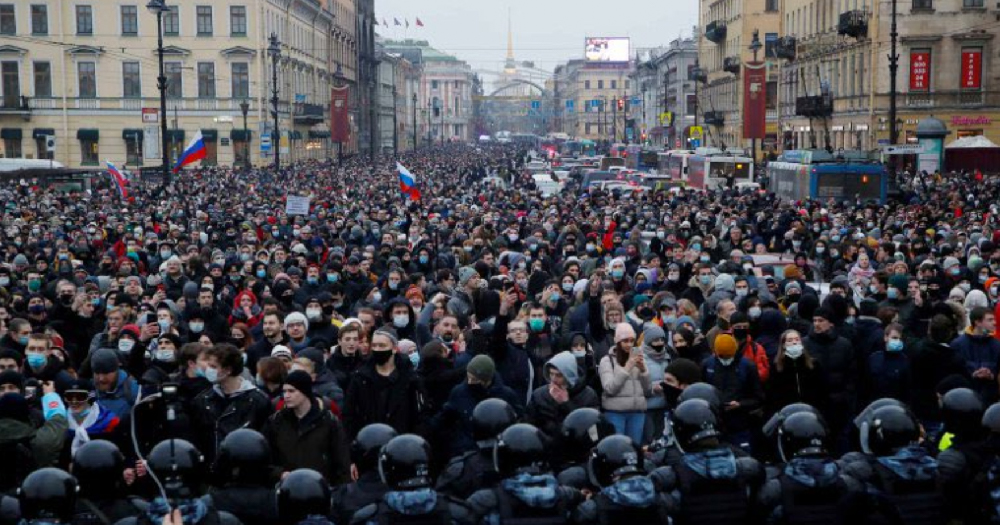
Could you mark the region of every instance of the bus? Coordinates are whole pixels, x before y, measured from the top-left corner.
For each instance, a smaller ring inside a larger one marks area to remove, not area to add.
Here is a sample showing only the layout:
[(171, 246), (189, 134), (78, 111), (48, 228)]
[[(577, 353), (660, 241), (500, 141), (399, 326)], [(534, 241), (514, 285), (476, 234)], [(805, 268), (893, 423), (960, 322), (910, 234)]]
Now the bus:
[(688, 156), (688, 172), (685, 181), (687, 187), (702, 190), (716, 190), (726, 188), (731, 179), (734, 186), (754, 182), (752, 158), (715, 149), (705, 148), (699, 148), (694, 155)]
[(876, 201), (884, 205), (888, 196), (888, 175), (884, 165), (861, 151), (840, 151), (833, 153), (823, 150), (790, 150), (784, 152), (777, 160), (769, 163), (767, 169), (770, 190), (783, 198), (791, 200), (817, 200), (834, 199), (839, 200), (859, 198), (864, 201)]
[(595, 156), (596, 154), (596, 145), (593, 141), (585, 139), (575, 141), (573, 139), (562, 144), (561, 149), (562, 154), (580, 157)]
[(689, 159), (696, 153), (692, 150), (671, 150), (657, 153), (658, 161), (658, 173), (663, 174), (670, 175), (673, 180), (677, 181), (686, 180), (689, 166)]
[(511, 142), (519, 146), (524, 147), (530, 150), (537, 150), (540, 148), (541, 140), (537, 135), (531, 134), (513, 134), (509, 136)]

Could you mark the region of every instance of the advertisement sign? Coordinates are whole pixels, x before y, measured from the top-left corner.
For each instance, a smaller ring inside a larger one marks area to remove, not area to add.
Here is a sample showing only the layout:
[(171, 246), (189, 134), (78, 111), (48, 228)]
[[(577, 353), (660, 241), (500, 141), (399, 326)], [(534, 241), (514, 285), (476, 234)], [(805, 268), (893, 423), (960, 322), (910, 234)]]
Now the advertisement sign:
[(260, 137), (259, 143), (261, 152), (265, 154), (270, 152), (271, 148), (271, 137), (270, 133), (263, 133)]
[(628, 62), (630, 59), (630, 39), (626, 37), (588, 37), (585, 41), (585, 59), (589, 62)]
[(281, 155), (286, 155), (290, 153), (290, 135), (288, 130), (284, 130), (279, 132), (279, 151)]
[(918, 156), (918, 170), (933, 174), (941, 168), (943, 157), (943, 140), (939, 138), (925, 138), (920, 140), (920, 144), (922, 151)]
[(286, 198), (286, 206), (285, 211), (288, 216), (298, 215), (308, 215), (310, 206), (310, 197), (306, 196), (300, 196), (288, 195)]
[(962, 89), (982, 89), (982, 48), (963, 48), (962, 53), (962, 76), (960, 85)]
[(910, 78), (909, 91), (914, 92), (925, 92), (929, 90), (931, 67), (931, 54), (930, 50), (913, 50), (910, 54)]
[(743, 138), (762, 139), (766, 137), (766, 88), (767, 75), (766, 62), (752, 62), (744, 65), (743, 70), (744, 107)]
[(159, 120), (159, 110), (156, 108), (142, 108), (142, 123), (157, 123)]
[(161, 158), (160, 145), (160, 126), (153, 124), (148, 124), (143, 127), (143, 158), (146, 160), (153, 160)]
[(349, 89), (346, 85), (342, 87), (335, 87), (332, 89), (331, 106), (331, 140), (335, 142), (341, 143), (349, 141)]

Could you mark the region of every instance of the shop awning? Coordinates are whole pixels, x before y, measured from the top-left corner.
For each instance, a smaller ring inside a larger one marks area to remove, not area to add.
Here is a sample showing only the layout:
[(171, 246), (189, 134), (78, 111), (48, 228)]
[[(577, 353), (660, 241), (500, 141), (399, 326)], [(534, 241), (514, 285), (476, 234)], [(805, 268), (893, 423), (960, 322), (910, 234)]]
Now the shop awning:
[(231, 130), (231, 139), (234, 141), (244, 141), (249, 139), (247, 138), (252, 138), (252, 130), (236, 129)]
[(324, 139), (330, 137), (330, 131), (316, 131), (310, 130), (308, 133), (308, 137), (311, 139)]
[(0, 139), (9, 140), (15, 140), (20, 141), (22, 138), (22, 130), (19, 128), (2, 128), (0, 131)]
[(54, 128), (34, 128), (32, 135), (34, 139), (44, 138), (42, 137), (50, 135), (54, 136), (55, 132)]
[(293, 140), (301, 140), (302, 136), (300, 132), (296, 130), (292, 130), (294, 131), (291, 131), (291, 137), (289, 137)]
[(80, 140), (99, 141), (99, 130), (94, 128), (83, 128), (77, 130), (77, 139)]
[(202, 136), (205, 141), (214, 142), (218, 141), (218, 130), (214, 129), (201, 129)]
[(127, 141), (137, 141), (141, 142), (143, 139), (143, 130), (136, 128), (127, 128), (122, 130), (122, 138)]

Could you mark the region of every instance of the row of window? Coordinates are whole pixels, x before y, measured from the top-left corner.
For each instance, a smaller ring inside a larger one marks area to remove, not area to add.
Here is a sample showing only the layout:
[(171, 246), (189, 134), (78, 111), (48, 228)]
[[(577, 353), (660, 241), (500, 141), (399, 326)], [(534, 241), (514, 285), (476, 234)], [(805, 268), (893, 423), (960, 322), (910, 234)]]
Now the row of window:
[[(137, 36), (139, 31), (139, 5), (121, 5), (120, 10), (120, 36)], [(204, 6), (195, 6), (195, 25), (198, 36), (214, 36), (214, 6)], [(75, 5), (76, 35), (93, 35), (95, 25), (93, 7), (89, 5)], [(29, 5), (32, 35), (49, 35), (48, 6), (40, 4)], [(229, 6), (230, 36), (247, 36), (247, 10), (245, 6)], [(0, 4), (0, 35), (17, 35), (17, 20), (15, 4)], [(181, 21), (179, 6), (173, 5), (163, 16), (163, 33), (168, 36), (180, 35)]]
[[(605, 89), (605, 80), (596, 80), (596, 89)], [(617, 80), (610, 80), (609, 85), (609, 89), (618, 89), (618, 84)], [(584, 80), (584, 89), (591, 89), (592, 81), (588, 80)], [(624, 84), (624, 89), (630, 89), (630, 81), (625, 79)]]
[[(77, 65), (77, 92), (79, 98), (94, 98), (98, 97), (97, 88), (96, 61), (79, 61)], [(122, 97), (127, 98), (138, 98), (142, 96), (142, 79), (139, 61), (127, 61), (122, 63)], [(212, 62), (199, 62), (196, 67), (197, 75), (197, 97), (202, 98), (216, 98), (216, 65)], [(250, 97), (249, 63), (243, 62), (230, 63), (231, 98), (246, 98)], [(17, 61), (2, 61), (0, 65), (0, 71), (4, 100), (19, 98), (21, 93)], [(52, 98), (52, 67), (49, 62), (37, 61), (33, 63), (34, 98)], [(167, 79), (167, 97), (172, 98), (183, 98), (182, 62), (164, 62), (164, 68)]]
[[(933, 8), (933, 0), (912, 0), (912, 7), (915, 9), (929, 9)], [(985, 7), (985, 0), (963, 0), (963, 8), (980, 8)]]

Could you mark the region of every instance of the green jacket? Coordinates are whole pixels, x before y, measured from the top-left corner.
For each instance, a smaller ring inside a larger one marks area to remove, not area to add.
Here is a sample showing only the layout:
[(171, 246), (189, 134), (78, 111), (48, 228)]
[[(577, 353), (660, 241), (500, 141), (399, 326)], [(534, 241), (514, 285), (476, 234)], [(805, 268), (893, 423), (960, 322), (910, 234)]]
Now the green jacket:
[(55, 466), (67, 436), (68, 422), (64, 414), (59, 414), (48, 418), (40, 428), (35, 429), (28, 423), (12, 419), (0, 419), (0, 446), (14, 442), (25, 442), (29, 444), (38, 468)]

